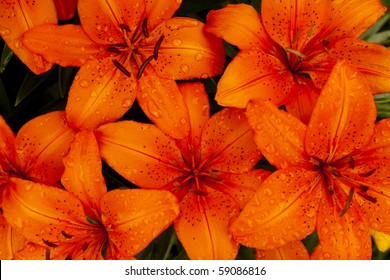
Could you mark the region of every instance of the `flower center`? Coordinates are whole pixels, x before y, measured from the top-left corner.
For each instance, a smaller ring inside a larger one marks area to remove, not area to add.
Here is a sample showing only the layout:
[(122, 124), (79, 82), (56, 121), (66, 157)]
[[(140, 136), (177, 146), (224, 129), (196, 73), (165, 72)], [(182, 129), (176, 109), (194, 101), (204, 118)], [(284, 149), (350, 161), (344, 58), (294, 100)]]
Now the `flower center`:
[[(130, 54), (127, 58), (125, 62), (128, 60), (133, 59), (138, 66), (137, 79), (140, 79), (147, 65), (153, 60), (158, 60), (158, 52), (161, 45), (164, 39), (164, 35), (161, 35), (154, 45), (153, 54), (142, 61), (141, 56), (139, 52), (138, 45), (139, 41), (145, 38), (149, 38), (149, 33), (147, 24), (148, 20), (145, 17), (142, 24), (133, 34), (130, 39), (129, 34), (131, 31), (129, 27), (125, 24), (120, 24), (119, 27), (123, 30), (123, 34), (126, 44), (122, 45), (116, 45), (110, 46), (105, 50), (108, 52), (119, 54), (123, 52), (126, 52)], [(113, 59), (112, 61), (115, 67), (128, 77), (132, 76), (131, 75), (130, 71), (126, 69), (123, 62), (118, 61), (117, 59)]]

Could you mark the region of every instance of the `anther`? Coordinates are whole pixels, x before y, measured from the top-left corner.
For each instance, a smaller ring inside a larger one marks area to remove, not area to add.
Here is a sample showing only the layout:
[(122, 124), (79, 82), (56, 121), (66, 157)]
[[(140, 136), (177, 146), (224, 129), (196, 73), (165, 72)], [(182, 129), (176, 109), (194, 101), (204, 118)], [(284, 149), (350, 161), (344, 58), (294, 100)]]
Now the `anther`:
[(354, 188), (353, 186), (350, 190), (346, 203), (344, 207), (341, 212), (340, 211), (339, 217), (341, 217), (346, 213), (349, 208), (351, 204), (354, 193)]
[(355, 165), (355, 163), (353, 157), (350, 156), (348, 159), (349, 159), (349, 164), (352, 169), (354, 169)]
[(65, 238), (70, 239), (74, 236), (68, 234), (63, 230), (62, 229), (61, 233)]
[(50, 250), (48, 249), (46, 249), (45, 254), (45, 258), (46, 260), (50, 260)]
[(368, 173), (358, 174), (360, 177), (368, 177), (372, 175), (376, 170), (377, 169), (373, 169), (367, 172)]
[(148, 19), (146, 18), (145, 17), (142, 23), (142, 32), (145, 37), (148, 38), (149, 36), (147, 25)]
[(108, 52), (116, 53), (120, 53), (121, 52), (118, 48), (111, 46), (106, 49)]
[(54, 247), (58, 247), (58, 245), (42, 238), (43, 243), (48, 246), (51, 247), (56, 248)]
[(123, 73), (128, 77), (132, 76), (131, 75), (130, 73), (118, 60), (114, 59), (112, 61), (113, 63), (117, 68), (119, 70)]
[(142, 64), (139, 69), (137, 75), (137, 79), (140, 79), (141, 76), (147, 65), (147, 63), (148, 65), (153, 58), (154, 60), (154, 55), (152, 55), (146, 59)]
[(131, 31), (128, 25), (124, 24), (121, 24), (118, 26), (128, 32), (130, 32)]
[(190, 192), (197, 195), (202, 196), (207, 196), (207, 192), (196, 190), (192, 189), (188, 191)]
[(156, 43), (154, 49), (153, 57), (156, 61), (158, 58), (158, 52), (164, 38), (164, 34), (163, 36), (162, 34)]

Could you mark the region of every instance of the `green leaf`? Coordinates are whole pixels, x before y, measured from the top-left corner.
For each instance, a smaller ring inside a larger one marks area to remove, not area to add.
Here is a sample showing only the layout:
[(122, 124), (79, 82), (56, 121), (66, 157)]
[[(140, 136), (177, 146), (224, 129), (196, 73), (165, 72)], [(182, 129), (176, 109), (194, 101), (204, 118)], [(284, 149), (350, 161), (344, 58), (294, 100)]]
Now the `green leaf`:
[(11, 103), (10, 103), (6, 90), (4, 86), (1, 77), (0, 79), (0, 114), (4, 116), (9, 113), (12, 109)]
[(368, 38), (367, 39), (368, 42), (376, 43), (384, 45), (389, 45), (390, 43), (390, 30), (386, 30), (386, 31), (379, 32), (375, 34), (374, 34)]
[(4, 44), (4, 45), (1, 58), (0, 65), (0, 73), (3, 73), (4, 69), (5, 71), (6, 66), (10, 60), (12, 58), (13, 54), (12, 50), (6, 45), (8, 44)]
[(59, 77), (58, 75), (59, 81), (59, 90), (61, 98), (64, 98), (66, 95), (67, 97), (68, 92), (73, 81), (74, 76), (74, 72), (75, 68), (71, 67), (59, 67)]
[(318, 235), (316, 231), (314, 232), (308, 236), (304, 239), (302, 241), (309, 253), (309, 254), (318, 246), (319, 242)]
[(242, 244), (239, 249), (239, 251), (237, 255), (236, 260), (255, 260), (256, 258), (256, 249), (243, 246)]
[(191, 14), (196, 13), (207, 10), (221, 8), (230, 3), (229, 2), (228, 0), (217, 0), (209, 1), (189, 0), (183, 0), (183, 1), (179, 9), (176, 13), (176, 16), (185, 16)]
[(360, 39), (368, 41), (370, 40), (370, 38), (380, 31), (383, 26), (387, 23), (390, 18), (390, 13), (387, 13), (381, 18), (372, 26), (360, 36)]
[(383, 94), (379, 94), (374, 96), (375, 103), (377, 108), (377, 118), (378, 120), (390, 117), (390, 93), (385, 93)]
[(23, 81), (16, 98), (15, 105), (16, 106), (33, 92), (37, 87), (43, 83), (50, 74), (52, 70), (49, 71), (40, 75), (36, 75), (32, 72), (28, 72)]
[(251, 0), (251, 6), (252, 6), (259, 12), (260, 12), (261, 6), (261, 0)]

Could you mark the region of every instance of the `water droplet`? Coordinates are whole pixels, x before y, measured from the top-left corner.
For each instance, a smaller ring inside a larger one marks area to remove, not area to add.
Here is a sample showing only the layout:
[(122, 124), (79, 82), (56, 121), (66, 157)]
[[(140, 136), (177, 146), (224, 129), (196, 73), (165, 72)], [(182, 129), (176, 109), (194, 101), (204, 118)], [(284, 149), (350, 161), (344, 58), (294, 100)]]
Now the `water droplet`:
[(129, 109), (132, 104), (133, 103), (131, 99), (127, 98), (126, 98), (122, 100), (122, 102), (121, 106), (126, 109), (127, 109), (128, 107)]
[(87, 80), (83, 79), (79, 81), (79, 85), (84, 88), (87, 88), (89, 86), (89, 82)]
[(96, 25), (96, 30), (100, 31), (101, 29), (102, 31), (102, 26), (100, 25)]
[(32, 182), (31, 184), (26, 184), (24, 187), (25, 190), (27, 191), (31, 191), (33, 187), (33, 186)]
[(77, 81), (80, 79), (80, 75), (76, 74), (74, 80)]
[(202, 79), (205, 79), (209, 77), (210, 76), (206, 73), (203, 73), (201, 76)]
[(272, 190), (268, 188), (267, 188), (263, 190), (264, 193), (267, 197), (271, 197), (273, 194)]
[(147, 105), (148, 112), (154, 117), (157, 118), (161, 118), (162, 116), (162, 115), (158, 107), (154, 101), (152, 100), (148, 102)]
[(21, 47), (21, 43), (20, 40), (15, 40), (13, 44), (14, 44), (14, 49), (19, 49)]
[(96, 110), (95, 113), (96, 115), (100, 115), (101, 113), (101, 111), (100, 110)]
[(85, 52), (85, 47), (81, 47), (81, 52)]
[(183, 42), (179, 39), (174, 39), (173, 41), (173, 45), (178, 46), (180, 46), (182, 43)]
[(189, 66), (187, 64), (183, 64), (181, 65), (181, 69), (184, 73), (188, 73), (189, 71)]
[(184, 125), (188, 122), (187, 121), (183, 116), (180, 120), (180, 122), (183, 126)]
[(10, 33), (10, 29), (4, 27), (0, 27), (0, 35), (5, 36), (9, 35)]
[(203, 59), (203, 54), (201, 53), (197, 53), (195, 56), (195, 60), (199, 61)]
[(4, 141), (0, 141), (0, 148), (2, 148), (2, 149), (6, 147), (6, 142)]
[(265, 147), (265, 150), (269, 153), (274, 153), (275, 151), (275, 146), (271, 143)]

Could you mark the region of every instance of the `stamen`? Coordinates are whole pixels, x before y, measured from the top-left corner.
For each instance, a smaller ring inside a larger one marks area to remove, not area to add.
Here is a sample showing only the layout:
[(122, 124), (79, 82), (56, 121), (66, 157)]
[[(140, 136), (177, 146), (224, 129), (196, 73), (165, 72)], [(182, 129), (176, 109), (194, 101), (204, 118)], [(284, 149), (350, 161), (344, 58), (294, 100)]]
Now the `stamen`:
[(301, 58), (304, 59), (306, 58), (306, 56), (300, 52), (296, 50), (289, 48), (285, 48), (286, 51), (292, 53)]
[(42, 238), (43, 243), (48, 246), (51, 247), (56, 248), (54, 247), (58, 247), (58, 245), (49, 241), (46, 240)]
[(62, 229), (61, 233), (65, 238), (70, 239), (74, 236), (68, 234), (63, 230)]
[(137, 74), (137, 79), (140, 79), (141, 76), (146, 67), (154, 57), (154, 55), (152, 55), (146, 59), (140, 67)]
[(147, 25), (148, 19), (146, 18), (145, 17), (142, 23), (142, 32), (145, 37), (148, 38), (149, 36)]
[(357, 193), (363, 198), (372, 203), (376, 203), (377, 201), (377, 199), (376, 198), (369, 195), (365, 193), (359, 192)]
[(93, 224), (98, 225), (98, 222), (91, 218), (92, 217), (86, 216), (86, 220), (90, 223)]
[(355, 163), (353, 157), (350, 156), (348, 159), (349, 159), (349, 164), (352, 169), (354, 169), (355, 165)]
[(300, 29), (298, 28), (296, 33), (295, 33), (292, 41), (292, 45), (296, 43), (300, 34)]
[(50, 260), (50, 250), (48, 249), (46, 249), (45, 254), (45, 258), (46, 260)]
[(366, 192), (369, 188), (366, 186), (362, 185), (360, 186), (363, 192)]
[(196, 190), (191, 189), (191, 190), (188, 191), (190, 192), (197, 195), (203, 196), (207, 196), (207, 192)]
[(132, 76), (131, 75), (129, 71), (121, 64), (120, 63), (118, 60), (114, 59), (112, 60), (114, 64), (118, 69), (119, 70), (123, 73), (128, 77)]
[(118, 48), (111, 46), (106, 49), (108, 52), (119, 53), (121, 52)]
[(125, 31), (130, 32), (131, 31), (128, 25), (124, 24), (120, 24), (120, 26), (119, 24), (120, 28), (124, 29)]
[(153, 57), (156, 61), (158, 58), (158, 51), (161, 45), (164, 38), (164, 34), (163, 36), (162, 34), (156, 43), (155, 47), (154, 48), (154, 52)]
[(361, 177), (368, 177), (373, 174), (376, 170), (376, 168), (375, 168), (371, 170), (366, 173), (361, 174), (357, 174)]
[(339, 217), (341, 217), (346, 213), (349, 208), (351, 204), (354, 193), (354, 188), (353, 186), (350, 190), (346, 203), (344, 207), (341, 212), (340, 211)]

